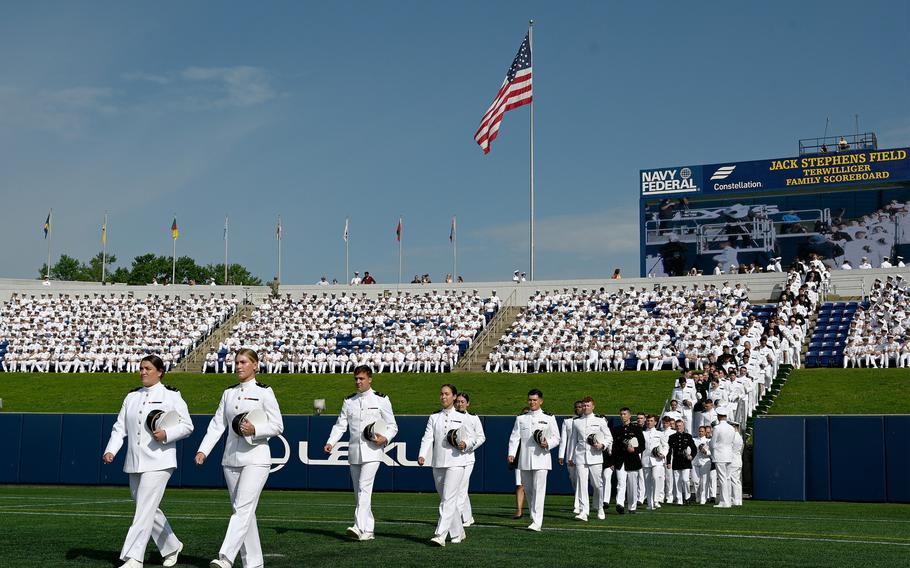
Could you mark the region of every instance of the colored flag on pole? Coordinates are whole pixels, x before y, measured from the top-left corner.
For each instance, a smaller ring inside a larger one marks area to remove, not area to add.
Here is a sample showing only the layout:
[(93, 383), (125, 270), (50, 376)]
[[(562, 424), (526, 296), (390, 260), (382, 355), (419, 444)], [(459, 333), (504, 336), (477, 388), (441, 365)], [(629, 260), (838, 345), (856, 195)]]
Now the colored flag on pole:
[(50, 230), (51, 218), (51, 213), (49, 212), (45, 222), (43, 226), (44, 238), (47, 239)]
[(475, 135), (475, 140), (487, 155), (490, 151), (490, 145), (497, 136), (504, 113), (532, 102), (532, 57), (529, 36), (526, 35), (493, 102), (487, 110)]
[(278, 219), (276, 235), (277, 240), (279, 241), (281, 240), (282, 232), (280, 216)]
[(396, 230), (396, 237), (397, 241), (401, 242), (402, 224), (402, 220), (400, 217), (399, 219)]
[(345, 223), (343, 235), (343, 239), (347, 244), (349, 237), (349, 218), (346, 218)]
[(454, 242), (454, 238), (456, 230), (456, 218), (457, 217), (453, 216), (451, 226), (449, 238), (450, 242)]
[(106, 245), (106, 223), (103, 223), (101, 229), (101, 241), (102, 245)]
[(177, 240), (179, 235), (179, 231), (176, 219), (176, 216), (173, 221), (171, 229), (172, 233), (172, 238), (173, 240)]

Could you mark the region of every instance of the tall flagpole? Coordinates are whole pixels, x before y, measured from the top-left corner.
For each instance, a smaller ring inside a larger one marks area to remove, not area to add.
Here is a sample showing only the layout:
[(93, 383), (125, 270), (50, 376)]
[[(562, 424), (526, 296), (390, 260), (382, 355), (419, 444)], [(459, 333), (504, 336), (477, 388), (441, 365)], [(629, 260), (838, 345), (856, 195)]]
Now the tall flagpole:
[(47, 254), (47, 263), (46, 277), (49, 281), (50, 276), (51, 266), (51, 245), (53, 230), (53, 226), (52, 209), (50, 209), (48, 217), (48, 230), (47, 239), (48, 243)]
[[(533, 90), (530, 105), (530, 195), (530, 280), (534, 282), (535, 274), (535, 224), (534, 201), (534, 113)], [(529, 20), (528, 40), (531, 59), (531, 67), (533, 70), (533, 20)]]
[(278, 242), (277, 246), (278, 250), (278, 263), (277, 278), (279, 285), (281, 281), (281, 217), (279, 214), (278, 219), (277, 238)]
[(402, 235), (403, 231), (402, 222), (402, 218), (400, 215), (398, 226), (398, 232), (399, 260), (398, 283), (399, 289), (402, 281), (403, 258), (402, 253)]
[(105, 282), (106, 260), (106, 243), (107, 239), (106, 234), (106, 228), (108, 217), (108, 213), (105, 211), (103, 224), (102, 229), (102, 243), (103, 247), (102, 254), (102, 267), (101, 280), (102, 286)]
[(345, 280), (345, 284), (350, 284), (349, 267), (349, 217), (347, 217), (345, 223), (344, 235), (345, 249), (345, 269), (346, 273)]
[(224, 235), (224, 279), (223, 284), (226, 285), (228, 284), (228, 226), (229, 218), (227, 214), (225, 218)]
[(453, 254), (453, 267), (452, 282), (453, 284), (457, 282), (457, 225), (456, 221), (457, 217), (453, 215), (452, 226), (452, 232)]
[[(175, 276), (176, 272), (176, 243), (177, 237), (172, 230), (173, 251), (172, 262), (172, 274), (171, 285), (176, 285), (176, 280)], [(174, 220), (174, 225), (176, 225), (176, 213), (174, 216), (175, 222)]]

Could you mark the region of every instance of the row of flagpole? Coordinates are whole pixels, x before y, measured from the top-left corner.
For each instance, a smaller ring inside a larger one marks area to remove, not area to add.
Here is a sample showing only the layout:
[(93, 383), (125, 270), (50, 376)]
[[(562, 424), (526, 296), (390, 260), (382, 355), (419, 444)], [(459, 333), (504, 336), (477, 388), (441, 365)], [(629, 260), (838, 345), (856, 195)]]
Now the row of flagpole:
[[(51, 261), (52, 223), (53, 210), (50, 210), (43, 227), (44, 237), (48, 244), (47, 251), (46, 278), (50, 278)], [(107, 257), (106, 253), (107, 243), (108, 212), (105, 212), (101, 228), (102, 257), (101, 282), (105, 283)], [(398, 244), (399, 260), (398, 284), (402, 284), (403, 260), (403, 248), (402, 244), (403, 226), (403, 217), (400, 215), (396, 228), (396, 240)], [(172, 247), (172, 273), (171, 282), (175, 282), (176, 274), (176, 246), (179, 235), (179, 229), (175, 213), (171, 227)], [(449, 239), (453, 247), (453, 280), (457, 278), (457, 231), (456, 216), (452, 216)], [(345, 245), (345, 274), (346, 282), (350, 282), (349, 261), (350, 217), (346, 217), (344, 225), (343, 238)], [(229, 228), (229, 216), (225, 215), (223, 235), (224, 247), (224, 283), (228, 282), (229, 271), (228, 256)], [(278, 214), (276, 231), (277, 251), (277, 280), (281, 282), (281, 266), (282, 258), (281, 249), (282, 233), (281, 216)]]

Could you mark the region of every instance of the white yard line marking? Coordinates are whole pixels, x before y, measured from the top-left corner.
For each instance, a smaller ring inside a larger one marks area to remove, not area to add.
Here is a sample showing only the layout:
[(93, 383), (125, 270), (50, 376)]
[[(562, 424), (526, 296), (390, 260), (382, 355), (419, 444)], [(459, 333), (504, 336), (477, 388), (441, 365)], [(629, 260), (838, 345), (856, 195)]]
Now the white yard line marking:
[[(790, 541), (849, 544), (891, 546), (910, 547), (910, 542), (899, 542), (875, 540), (847, 539), (824, 537), (807, 537), (776, 535), (762, 535), (716, 532), (708, 536), (732, 539)], [(656, 536), (669, 537), (704, 537), (705, 533), (693, 532), (661, 532), (653, 530), (580, 528), (566, 527), (546, 527), (543, 531), (550, 532), (598, 533), (645, 535), (652, 538)], [(39, 516), (45, 516), (115, 518), (131, 518), (134, 515), (110, 513), (95, 513), (85, 512), (77, 513), (42, 511), (4, 511), (5, 514), (13, 514)], [(257, 520), (265, 522), (289, 522), (305, 524), (326, 524), (339, 525), (348, 524), (351, 520), (303, 519), (298, 519), (279, 517), (257, 517)], [(226, 516), (190, 515), (169, 515), (171, 519), (192, 520), (225, 520)], [(521, 526), (512, 526), (477, 524), (476, 528), (508, 530), (521, 530)], [(425, 521), (410, 521), (382, 522), (387, 526), (425, 524)]]
[(121, 503), (133, 503), (133, 499), (113, 499), (109, 500), (75, 501), (58, 501), (24, 504), (6, 504), (0, 505), (0, 511), (5, 511), (7, 506), (15, 509), (28, 508), (51, 507), (68, 507), (86, 505)]

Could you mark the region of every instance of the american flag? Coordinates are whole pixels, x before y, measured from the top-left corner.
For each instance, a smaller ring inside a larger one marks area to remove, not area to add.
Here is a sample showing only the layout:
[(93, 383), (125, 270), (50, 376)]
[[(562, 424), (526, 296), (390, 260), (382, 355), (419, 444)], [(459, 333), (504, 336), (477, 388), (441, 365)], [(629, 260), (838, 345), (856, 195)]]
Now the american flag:
[(457, 217), (453, 216), (451, 225), (449, 238), (450, 242), (454, 242), (454, 238), (456, 230), (456, 218)]
[(475, 135), (475, 140), (487, 155), (490, 151), (490, 144), (497, 137), (501, 121), (505, 112), (522, 106), (532, 102), (532, 57), (529, 36), (526, 35), (493, 102), (487, 110)]
[(402, 226), (402, 220), (403, 219), (399, 218), (396, 230), (396, 237), (397, 241), (401, 242)]
[(281, 241), (282, 232), (281, 221), (280, 215), (278, 218), (276, 235), (277, 239), (277, 241)]

